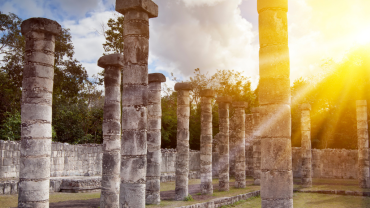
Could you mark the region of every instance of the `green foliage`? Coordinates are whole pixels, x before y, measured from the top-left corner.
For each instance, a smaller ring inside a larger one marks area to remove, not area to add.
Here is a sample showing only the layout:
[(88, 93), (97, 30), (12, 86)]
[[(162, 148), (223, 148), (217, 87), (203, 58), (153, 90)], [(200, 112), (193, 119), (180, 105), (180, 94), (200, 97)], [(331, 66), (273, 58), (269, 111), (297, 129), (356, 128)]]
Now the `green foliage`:
[(189, 194), (188, 196), (184, 198), (184, 201), (194, 201), (193, 197)]
[(106, 52), (110, 52), (123, 54), (123, 44), (124, 46), (123, 37), (123, 33), (124, 17), (122, 16), (118, 16), (116, 20), (111, 18), (109, 19), (107, 24), (109, 28), (108, 30), (104, 31), (104, 35), (106, 39), (106, 41), (103, 45), (104, 51)]
[(356, 105), (356, 100), (367, 100), (368, 105), (370, 100), (370, 45), (362, 45), (364, 46), (354, 48), (348, 52), (344, 59), (337, 63), (329, 59), (323, 63), (321, 73), (314, 77), (310, 77), (306, 79), (300, 79), (295, 82), (292, 88), (292, 146), (300, 146), (300, 122), (301, 112), (299, 108), (300, 104), (305, 103), (311, 104), (311, 139), (313, 148), (336, 148), (357, 149), (357, 143)]
[(0, 128), (0, 138), (3, 140), (13, 140), (11, 141), (19, 140), (21, 135), (21, 116), (20, 112), (16, 111), (13, 113), (7, 112), (5, 113), (5, 117), (6, 117), (3, 123)]

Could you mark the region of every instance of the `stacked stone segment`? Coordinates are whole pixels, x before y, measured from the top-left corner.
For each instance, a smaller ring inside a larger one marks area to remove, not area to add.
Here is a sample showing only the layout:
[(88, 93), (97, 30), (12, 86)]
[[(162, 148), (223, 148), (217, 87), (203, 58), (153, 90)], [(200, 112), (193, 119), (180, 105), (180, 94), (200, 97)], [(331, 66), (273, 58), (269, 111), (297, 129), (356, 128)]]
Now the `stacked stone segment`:
[(222, 191), (229, 191), (229, 108), (232, 101), (231, 97), (226, 96), (224, 97), (219, 97), (215, 100), (218, 104), (219, 112), (219, 137), (218, 141), (219, 165), (219, 190)]
[(312, 187), (312, 166), (311, 159), (312, 161), (311, 140), (311, 121), (310, 116), (311, 106), (308, 104), (302, 104), (301, 107), (301, 133), (302, 135), (301, 140), (302, 162), (302, 187), (303, 187), (307, 188)]
[(121, 82), (121, 70), (123, 66), (123, 55), (119, 54), (112, 54), (101, 57), (98, 61), (98, 66), (104, 68), (104, 76), (105, 96), (103, 120), (103, 147), (102, 170), (101, 192), (100, 203), (100, 207), (105, 208), (119, 208), (120, 178), (120, 165), (121, 157), (120, 153), (121, 147), (121, 142), (120, 138), (121, 134), (121, 121), (120, 123), (121, 115), (120, 104), (121, 94), (120, 90)]
[(253, 145), (253, 170), (254, 172), (253, 177), (254, 181), (254, 185), (260, 185), (261, 181), (261, 144), (260, 125), (259, 108), (257, 107), (253, 107), (255, 108), (251, 108), (252, 115), (253, 129), (253, 137), (252, 141)]
[(177, 153), (176, 160), (176, 169), (175, 196), (175, 200), (184, 200), (188, 195), (188, 186), (189, 164), (189, 128), (190, 106), (189, 100), (190, 90), (192, 90), (192, 87), (190, 83), (184, 82), (186, 83), (176, 83), (174, 88), (177, 93), (177, 145), (176, 149)]
[(253, 169), (254, 171), (253, 164), (253, 114), (246, 114), (245, 117), (245, 157), (246, 163), (245, 161), (246, 169), (246, 176), (253, 176)]
[(261, 128), (261, 195), (263, 208), (272, 207), (293, 207), (293, 181), (291, 149), (291, 140), (290, 79), (290, 70), (288, 40), (287, 12), (288, 8), (288, 0), (257, 0), (257, 8), (259, 15), (259, 37), (260, 47), (259, 56), (260, 60), (259, 65), (259, 73), (260, 77), (259, 84), (259, 96)]
[(53, 89), (54, 65), (55, 37), (61, 33), (61, 26), (55, 21), (43, 18), (31, 18), (22, 22), (21, 27), (21, 31), (26, 40), (25, 57), (25, 62), (23, 74), (21, 111), (21, 136), (20, 159), (19, 188), (18, 207), (49, 207), (50, 162), (52, 131), (52, 97)]
[(358, 148), (358, 174), (359, 186), (362, 188), (366, 188), (370, 187), (369, 180), (369, 144), (368, 133), (367, 108), (367, 104), (366, 100), (357, 100), (356, 103), (357, 126)]
[(146, 204), (160, 204), (160, 187), (161, 165), (162, 161), (161, 146), (161, 118), (162, 114), (161, 105), (161, 82), (165, 82), (166, 80), (165, 76), (160, 73), (153, 73), (148, 75), (148, 79), (149, 85), (148, 90), (148, 118), (147, 141), (147, 162), (146, 185)]
[(235, 149), (230, 151), (236, 152), (235, 153), (235, 182), (234, 186), (237, 188), (245, 188), (246, 186), (246, 177), (245, 150), (245, 108), (249, 107), (248, 106), (248, 103), (243, 101), (234, 101), (232, 104), (235, 110), (234, 117), (235, 115)]
[(205, 89), (200, 92), (201, 100), (201, 127), (200, 150), (200, 162), (201, 184), (201, 194), (213, 194), (212, 175), (212, 135), (213, 137), (212, 130), (212, 100), (215, 95), (214, 91), (209, 89)]
[(124, 26), (123, 30), (124, 50), (124, 56), (122, 76), (123, 77), (122, 100), (122, 127), (121, 150), (121, 166), (120, 207), (130, 207), (145, 208), (145, 201), (147, 154), (147, 112), (148, 90), (148, 65), (149, 43), (149, 18), (158, 17), (158, 7), (152, 0), (116, 0), (116, 11), (124, 15)]

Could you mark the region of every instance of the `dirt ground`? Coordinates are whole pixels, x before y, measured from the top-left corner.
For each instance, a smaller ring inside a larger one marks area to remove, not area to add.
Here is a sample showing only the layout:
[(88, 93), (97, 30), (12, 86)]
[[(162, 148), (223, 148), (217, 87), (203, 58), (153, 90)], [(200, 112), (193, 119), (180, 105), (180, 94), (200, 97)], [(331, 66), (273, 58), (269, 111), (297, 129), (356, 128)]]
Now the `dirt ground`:
[[(88, 200), (81, 200), (67, 201), (54, 203), (50, 203), (50, 208), (62, 208), (66, 207), (73, 208), (98, 208), (100, 205), (100, 199), (92, 199)], [(195, 184), (193, 185), (189, 185), (189, 194), (192, 195), (193, 199), (196, 200), (204, 200), (214, 198), (213, 196), (207, 195), (197, 195), (197, 193), (200, 193), (200, 186), (199, 184)], [(176, 191), (173, 190), (169, 191), (162, 191), (161, 194), (161, 200), (171, 200), (175, 198), (175, 192)], [(218, 184), (213, 184), (213, 189), (218, 189)], [(233, 186), (234, 182), (230, 182), (230, 186)], [(247, 183), (252, 183), (248, 181), (247, 181)]]

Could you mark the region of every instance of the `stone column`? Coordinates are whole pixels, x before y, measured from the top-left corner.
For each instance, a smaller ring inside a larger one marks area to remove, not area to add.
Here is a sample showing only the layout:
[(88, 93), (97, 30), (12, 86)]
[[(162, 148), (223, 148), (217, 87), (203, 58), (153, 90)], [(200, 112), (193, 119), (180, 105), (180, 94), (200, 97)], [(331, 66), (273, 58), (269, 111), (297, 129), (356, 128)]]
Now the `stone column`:
[(25, 57), (25, 62), (23, 74), (21, 111), (21, 138), (20, 161), (19, 184), (18, 207), (49, 207), (50, 161), (52, 133), (52, 99), (54, 71), (54, 60), (55, 42), (56, 36), (61, 33), (61, 26), (55, 21), (44, 18), (31, 18), (22, 22), (21, 27), (21, 31), (26, 40)]
[(235, 177), (235, 156), (236, 154), (234, 150), (236, 145), (236, 137), (235, 132), (236, 120), (236, 116), (234, 115), (228, 120), (230, 121), (229, 124), (229, 176), (231, 177)]
[(301, 142), (302, 160), (302, 187), (309, 188), (307, 187), (312, 187), (312, 168), (311, 161), (312, 157), (311, 148), (311, 123), (310, 116), (311, 106), (308, 104), (302, 104), (301, 107), (301, 130), (302, 138)]
[(238, 101), (234, 101), (232, 104), (235, 109), (234, 117), (235, 116), (236, 117), (235, 121), (235, 149), (230, 151), (236, 152), (235, 153), (235, 182), (234, 186), (237, 188), (245, 188), (246, 186), (246, 177), (245, 173), (246, 169), (245, 162), (245, 110), (248, 106), (248, 102)]
[(103, 208), (119, 208), (120, 166), (121, 159), (120, 158), (121, 143), (120, 139), (121, 133), (121, 125), (120, 121), (121, 117), (120, 103), (121, 95), (120, 89), (121, 83), (121, 70), (123, 66), (123, 55), (119, 54), (112, 54), (101, 57), (98, 61), (98, 66), (99, 66), (105, 69), (104, 74), (105, 96), (103, 123), (103, 145), (102, 174), (101, 188), (100, 207)]
[(123, 36), (124, 40), (124, 63), (123, 71), (122, 112), (121, 173), (120, 202), (120, 207), (126, 207), (145, 208), (146, 173), (147, 159), (147, 110), (148, 88), (148, 64), (149, 42), (149, 18), (158, 17), (158, 7), (152, 0), (116, 0), (116, 11), (124, 15), (124, 32)]
[(200, 161), (201, 183), (201, 194), (213, 194), (212, 175), (212, 117), (212, 99), (215, 95), (214, 90), (206, 89), (200, 92), (201, 98), (201, 127), (200, 150)]
[(260, 50), (259, 55), (260, 59), (259, 66), (259, 73), (260, 77), (259, 84), (259, 95), (261, 130), (261, 191), (262, 207), (293, 207), (293, 183), (291, 145), (291, 114), (290, 105), (291, 101), (290, 84), (290, 71), (288, 41), (288, 29), (287, 20), (288, 0), (257, 0), (257, 8), (259, 15), (259, 36)]
[(356, 103), (357, 125), (358, 147), (358, 174), (359, 184), (361, 188), (368, 188), (369, 186), (369, 156), (368, 151), (369, 147), (368, 134), (367, 108), (367, 104), (366, 100), (357, 100)]
[(251, 109), (253, 117), (253, 164), (254, 172), (253, 176), (254, 180), (254, 185), (260, 185), (261, 179), (261, 144), (260, 125), (259, 108), (257, 107)]
[(176, 158), (176, 171), (175, 194), (175, 200), (184, 200), (188, 195), (188, 186), (189, 164), (189, 122), (190, 112), (189, 95), (189, 91), (193, 89), (190, 83), (175, 83), (175, 90), (178, 93), (177, 98), (177, 145), (176, 149), (177, 153)]
[(161, 148), (161, 118), (162, 114), (161, 107), (161, 82), (165, 82), (166, 78), (163, 74), (159, 73), (153, 73), (148, 76), (149, 87), (148, 98), (148, 120), (147, 143), (147, 163), (146, 186), (146, 204), (160, 204), (160, 187), (161, 165), (162, 161)]
[(224, 97), (220, 97), (216, 99), (219, 109), (219, 141), (218, 145), (219, 155), (219, 190), (222, 191), (229, 191), (229, 106), (232, 101), (231, 97), (226, 96)]
[(245, 121), (245, 133), (246, 137), (245, 142), (245, 150), (246, 168), (246, 176), (253, 176), (253, 154), (253, 114), (246, 114)]

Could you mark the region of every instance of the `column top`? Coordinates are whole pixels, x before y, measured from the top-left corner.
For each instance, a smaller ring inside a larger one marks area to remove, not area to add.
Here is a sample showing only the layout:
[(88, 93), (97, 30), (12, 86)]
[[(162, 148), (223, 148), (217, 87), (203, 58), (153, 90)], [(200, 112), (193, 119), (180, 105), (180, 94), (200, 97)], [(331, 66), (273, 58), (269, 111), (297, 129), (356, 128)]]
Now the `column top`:
[(302, 104), (300, 108), (302, 109), (300, 110), (311, 110), (311, 105), (307, 103), (303, 103), (305, 104)]
[(201, 91), (200, 94), (201, 97), (213, 97), (211, 98), (215, 97), (215, 93), (214, 90), (209, 89), (205, 89)]
[(287, 12), (288, 10), (288, 0), (257, 0), (257, 9), (258, 13), (259, 13), (266, 9), (275, 9), (275, 10), (279, 9), (283, 10)]
[(232, 104), (233, 107), (236, 108), (247, 108), (248, 107), (248, 103), (244, 101), (233, 101)]
[(22, 35), (24, 35), (29, 32), (32, 31), (48, 33), (50, 33), (57, 36), (58, 35), (62, 32), (62, 30), (61, 25), (57, 22), (56, 21), (45, 18), (38, 17), (36, 18), (30, 18), (26, 20), (23, 21), (21, 25), (21, 31)]
[(356, 106), (367, 106), (367, 101), (365, 100), (357, 100), (356, 102)]
[(176, 91), (183, 90), (192, 90), (192, 86), (191, 83), (187, 82), (184, 82), (180, 83), (176, 83), (174, 87), (175, 92)]
[(148, 75), (148, 83), (155, 82), (166, 82), (166, 77), (161, 73), (151, 73), (149, 74)]
[(151, 0), (116, 0), (116, 3), (115, 10), (120, 13), (124, 15), (128, 10), (137, 10), (146, 12), (149, 16), (149, 18), (154, 18), (158, 16), (158, 5), (156, 4)]
[(252, 107), (251, 110), (252, 113), (259, 113), (259, 107)]
[(217, 103), (232, 103), (232, 97), (228, 96), (220, 96), (222, 97), (217, 97), (216, 100)]
[(124, 66), (123, 62), (123, 58), (124, 58), (122, 54), (116, 53), (114, 54), (105, 55), (101, 57), (100, 57), (97, 63), (98, 66), (104, 68), (108, 67), (109, 66), (115, 66), (122, 67)]

